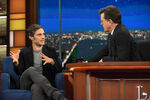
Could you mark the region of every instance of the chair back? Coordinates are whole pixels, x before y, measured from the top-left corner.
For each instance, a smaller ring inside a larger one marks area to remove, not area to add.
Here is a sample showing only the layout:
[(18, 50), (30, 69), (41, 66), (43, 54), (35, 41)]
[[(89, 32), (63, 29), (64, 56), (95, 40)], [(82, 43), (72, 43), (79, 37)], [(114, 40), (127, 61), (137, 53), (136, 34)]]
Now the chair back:
[(14, 80), (18, 80), (19, 77), (18, 76), (14, 71), (13, 62), (10, 56), (6, 56), (3, 60), (2, 65), (2, 72), (4, 73), (8, 73)]
[(142, 61), (150, 61), (150, 40), (139, 40), (141, 41), (137, 41), (137, 46), (138, 52)]

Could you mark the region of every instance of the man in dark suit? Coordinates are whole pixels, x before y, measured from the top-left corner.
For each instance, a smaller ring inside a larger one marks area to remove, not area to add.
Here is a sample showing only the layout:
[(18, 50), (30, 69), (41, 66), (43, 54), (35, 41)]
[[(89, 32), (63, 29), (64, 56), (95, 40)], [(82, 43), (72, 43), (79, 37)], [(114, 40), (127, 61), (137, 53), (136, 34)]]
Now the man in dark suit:
[(15, 70), (20, 77), (19, 80), (20, 85), (20, 89), (22, 89), (31, 90), (32, 96), (32, 100), (44, 100), (44, 94), (45, 94), (49, 97), (47, 98), (51, 98), (54, 100), (66, 100), (63, 96), (55, 87), (55, 74), (62, 71), (62, 68), (60, 62), (58, 61), (58, 57), (54, 48), (49, 47), (45, 46), (45, 32), (43, 28), (39, 25), (37, 24), (33, 24), (27, 29), (28, 35), (29, 33), (29, 38), (32, 42), (32, 46), (28, 48), (29, 47), (26, 47), (22, 49), (16, 54), (15, 54), (12, 52), (10, 52), (11, 57), (13, 60), (15, 66)]
[(103, 48), (95, 55), (89, 59), (89, 62), (95, 62), (112, 61), (126, 61), (139, 60), (136, 53), (136, 46), (135, 42), (134, 42), (132, 37), (129, 32), (123, 24), (121, 24), (121, 14), (118, 8), (114, 6), (110, 5), (112, 6), (108, 6), (105, 8), (100, 9), (99, 13), (101, 16), (101, 25), (103, 26), (104, 30), (104, 31), (108, 33), (107, 45)]

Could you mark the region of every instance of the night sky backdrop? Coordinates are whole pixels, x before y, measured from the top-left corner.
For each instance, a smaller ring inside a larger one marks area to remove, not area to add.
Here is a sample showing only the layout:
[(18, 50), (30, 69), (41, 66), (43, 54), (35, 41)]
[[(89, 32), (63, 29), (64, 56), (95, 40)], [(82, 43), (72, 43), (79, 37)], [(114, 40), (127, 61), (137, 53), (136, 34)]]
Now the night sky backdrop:
[[(61, 24), (62, 28), (61, 29), (62, 33), (73, 32), (92, 32), (103, 31), (103, 29), (101, 25), (100, 24), (100, 17), (98, 14), (99, 9), (100, 9), (109, 5), (113, 5), (118, 7), (120, 10), (122, 14), (122, 22), (129, 30), (133, 30), (150, 29), (150, 0), (61, 0)], [(46, 32), (47, 33), (51, 34), (52, 33), (58, 33), (59, 31), (59, 0), (39, 0), (39, 9), (38, 7), (39, 15), (39, 24), (43, 26)]]

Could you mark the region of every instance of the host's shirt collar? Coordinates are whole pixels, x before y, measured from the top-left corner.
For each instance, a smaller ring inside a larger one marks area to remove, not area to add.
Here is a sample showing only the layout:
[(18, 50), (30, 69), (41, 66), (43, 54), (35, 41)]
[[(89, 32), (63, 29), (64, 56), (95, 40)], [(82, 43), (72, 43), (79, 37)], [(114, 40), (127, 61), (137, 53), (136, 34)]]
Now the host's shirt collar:
[[(111, 35), (113, 35), (113, 33), (116, 27), (114, 27), (113, 31), (112, 29)], [(116, 26), (117, 26), (117, 25), (116, 24)]]

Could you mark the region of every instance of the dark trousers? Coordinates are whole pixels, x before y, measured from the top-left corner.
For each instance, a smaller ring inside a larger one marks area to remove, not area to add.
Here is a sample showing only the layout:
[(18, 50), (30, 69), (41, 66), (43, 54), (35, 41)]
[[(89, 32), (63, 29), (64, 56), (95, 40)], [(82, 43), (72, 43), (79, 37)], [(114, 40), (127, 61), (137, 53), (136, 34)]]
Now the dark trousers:
[(44, 94), (45, 94), (49, 97), (47, 98), (51, 98), (55, 100), (65, 100), (65, 99), (61, 93), (55, 88), (51, 85), (47, 78), (37, 71), (36, 68), (32, 67), (29, 67), (28, 69), (24, 71), (20, 78), (20, 88), (23, 89), (27, 90), (31, 90), (32, 96), (32, 100), (43, 100), (44, 98)]

